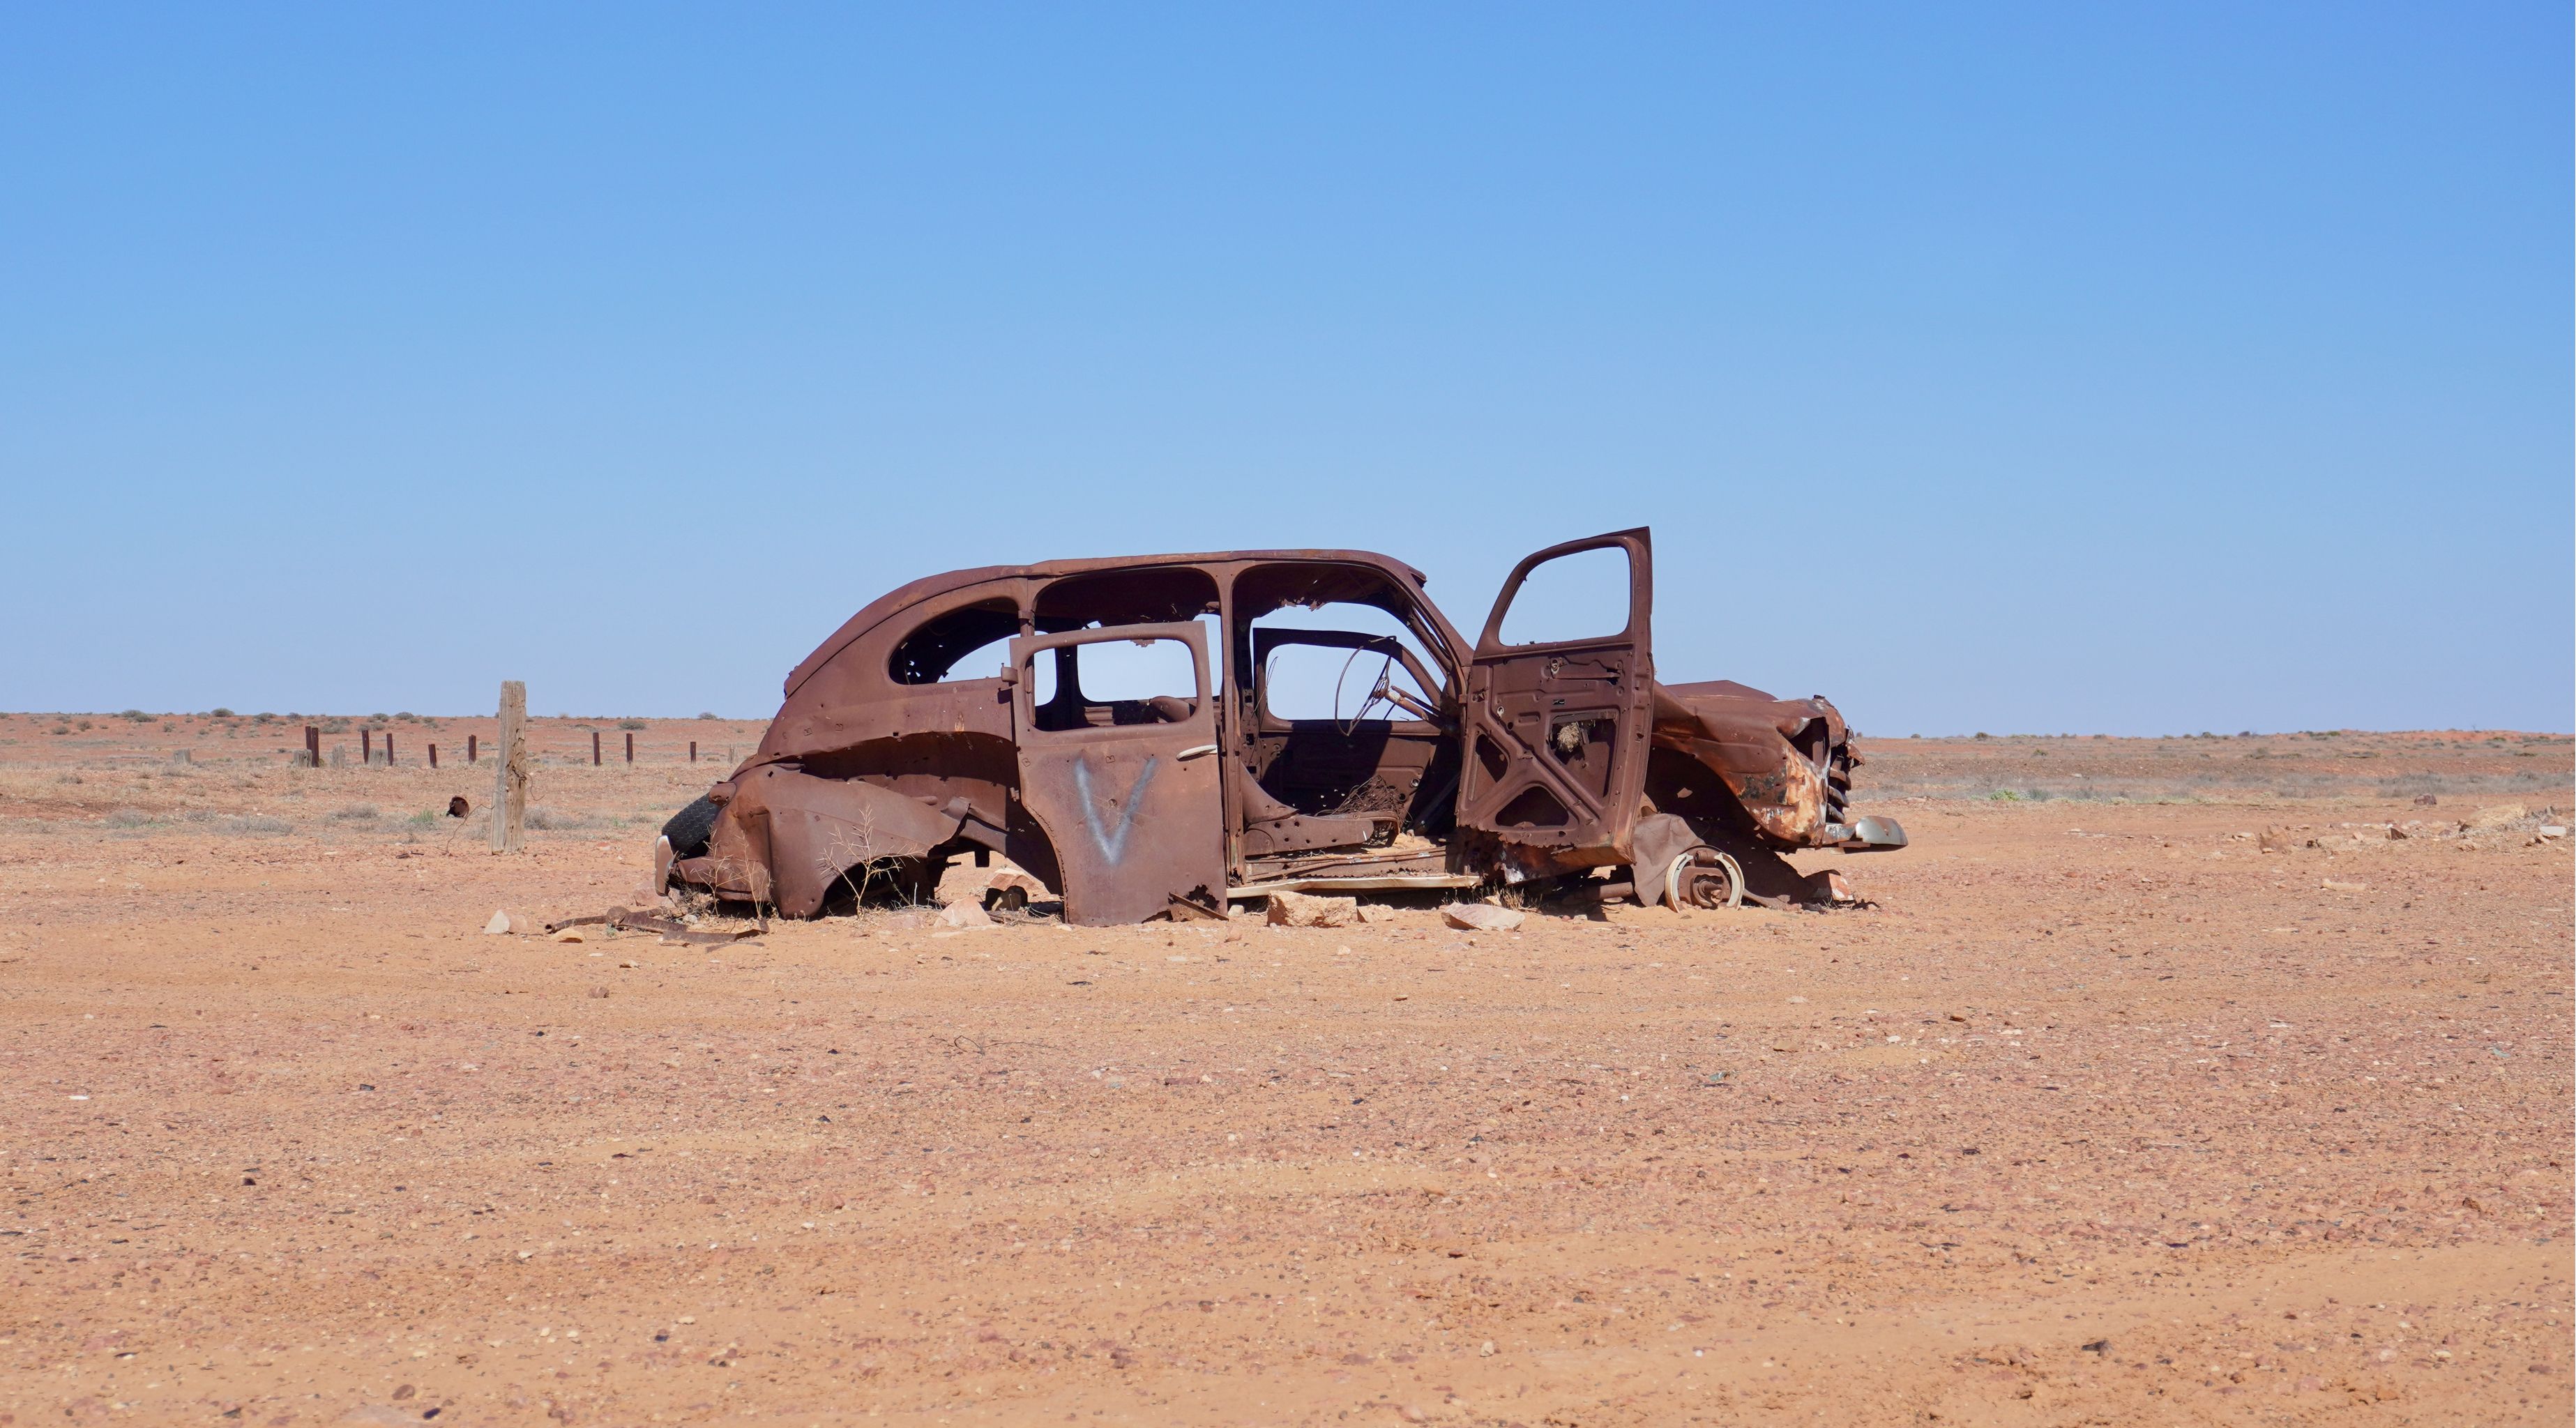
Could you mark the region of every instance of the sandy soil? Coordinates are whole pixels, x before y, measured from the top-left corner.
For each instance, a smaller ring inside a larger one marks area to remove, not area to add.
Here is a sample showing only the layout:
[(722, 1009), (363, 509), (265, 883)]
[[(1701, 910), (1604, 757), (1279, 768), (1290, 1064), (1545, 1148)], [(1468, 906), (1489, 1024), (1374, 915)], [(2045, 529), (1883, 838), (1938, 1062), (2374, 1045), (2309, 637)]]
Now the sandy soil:
[[(555, 918), (628, 900), (657, 820), (703, 785), (679, 741), (750, 748), (758, 727), (674, 720), (638, 730), (639, 762), (588, 766), (588, 725), (544, 721), (533, 851), (501, 860), (440, 808), (488, 793), (488, 771), (455, 767), (470, 721), (396, 722), (399, 767), (286, 770), (283, 724), (0, 718), (0, 1138), (13, 1205), (0, 1221), (0, 1423), (946, 1422), (1619, 1424), (2552, 1423), (2570, 1421), (2570, 854), (2529, 816), (2459, 833), (2485, 804), (2568, 805), (2569, 741), (2518, 735), (1878, 742), (1866, 773), (1915, 848), (1839, 864), (1876, 906), (1832, 914), (1619, 914), (1468, 937), (1420, 909), (1351, 929), (1010, 927), (945, 935), (879, 914), (790, 927), (730, 948), (481, 935), (495, 907)], [(2414, 821), (2413, 838), (2344, 825)]]

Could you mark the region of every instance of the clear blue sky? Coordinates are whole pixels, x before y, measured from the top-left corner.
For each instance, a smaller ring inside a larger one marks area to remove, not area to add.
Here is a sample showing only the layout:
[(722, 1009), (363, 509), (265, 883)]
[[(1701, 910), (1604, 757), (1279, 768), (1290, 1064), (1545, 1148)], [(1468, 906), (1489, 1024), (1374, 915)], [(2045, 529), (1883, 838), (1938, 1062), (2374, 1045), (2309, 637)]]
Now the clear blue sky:
[(2571, 32), (2566, 4), (2104, 7), (1458, 6), (11, 6), (0, 18), (0, 497), (16, 610), (0, 643), (0, 708), (477, 711), (516, 676), (540, 712), (767, 715), (786, 671), (855, 607), (913, 575), (994, 561), (1232, 546), (1361, 545), (1415, 562), (1454, 621), (1473, 627), (1516, 556), (1565, 536), (1651, 523), (1659, 546), (1659, 671), (1833, 696), (1863, 732), (2268, 730), (2299, 727), (2572, 726)]

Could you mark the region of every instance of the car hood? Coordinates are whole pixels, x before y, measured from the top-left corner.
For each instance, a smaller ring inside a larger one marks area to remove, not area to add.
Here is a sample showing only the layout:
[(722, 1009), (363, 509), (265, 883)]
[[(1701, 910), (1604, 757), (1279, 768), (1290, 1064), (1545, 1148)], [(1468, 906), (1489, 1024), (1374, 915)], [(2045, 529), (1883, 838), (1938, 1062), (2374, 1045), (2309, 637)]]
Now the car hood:
[(1844, 743), (1848, 734), (1839, 711), (1822, 696), (1788, 700), (1734, 681), (1716, 680), (1681, 684), (1654, 684), (1654, 725), (1658, 742), (1687, 740), (1742, 747), (1760, 755), (1749, 767), (1769, 767), (1777, 761), (1782, 743), (1806, 746), (1817, 732), (1812, 726), (1822, 722), (1826, 750)]

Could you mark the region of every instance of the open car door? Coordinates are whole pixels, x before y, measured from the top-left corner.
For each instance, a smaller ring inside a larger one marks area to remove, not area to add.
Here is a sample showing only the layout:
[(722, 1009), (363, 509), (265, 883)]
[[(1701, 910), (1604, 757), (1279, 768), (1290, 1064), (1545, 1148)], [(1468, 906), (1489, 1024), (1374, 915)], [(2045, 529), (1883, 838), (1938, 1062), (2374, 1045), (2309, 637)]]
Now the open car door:
[(1465, 703), (1465, 753), (1457, 821), (1504, 844), (1507, 867), (1531, 875), (1628, 862), (1643, 791), (1651, 728), (1651, 560), (1649, 532), (1642, 528), (1559, 544), (1526, 557), (1507, 578), (1474, 648)]
[[(1176, 897), (1222, 916), (1227, 886), (1216, 709), (1205, 632), (1196, 622), (1104, 627), (1018, 637), (1010, 644), (1020, 801), (1043, 828), (1058, 858), (1066, 922), (1091, 926), (1137, 923), (1167, 911)], [(1140, 699), (1099, 700), (1086, 695), (1080, 679), (1080, 646), (1175, 642), (1188, 652), (1188, 675), (1174, 674), (1175, 689)], [(1042, 691), (1041, 660), (1051, 677)]]

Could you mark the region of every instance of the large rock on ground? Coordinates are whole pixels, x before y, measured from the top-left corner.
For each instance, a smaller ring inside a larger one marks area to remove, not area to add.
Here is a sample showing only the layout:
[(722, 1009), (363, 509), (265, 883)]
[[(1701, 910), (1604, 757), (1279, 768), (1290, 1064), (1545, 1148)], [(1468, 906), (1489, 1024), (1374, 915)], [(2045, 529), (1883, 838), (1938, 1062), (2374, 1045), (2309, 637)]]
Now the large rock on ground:
[(1269, 925), (1291, 927), (1343, 927), (1357, 919), (1357, 898), (1308, 895), (1291, 891), (1269, 893), (1267, 900), (1266, 920)]
[(1050, 896), (1042, 881), (1005, 860), (996, 859), (990, 867), (976, 867), (969, 858), (945, 869), (933, 897), (944, 906), (970, 902), (980, 908), (992, 904), (1024, 904)]
[(1442, 918), (1450, 926), (1466, 930), (1496, 932), (1515, 931), (1526, 921), (1527, 913), (1481, 903), (1462, 903), (1445, 906), (1442, 910)]

